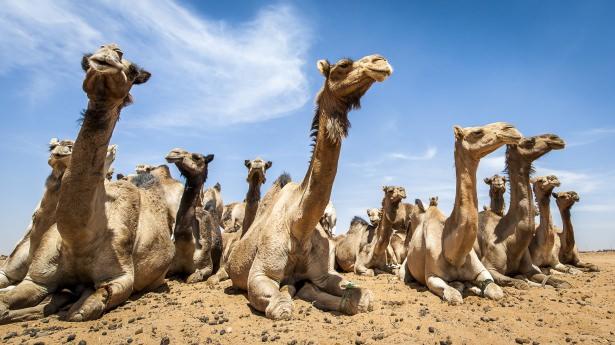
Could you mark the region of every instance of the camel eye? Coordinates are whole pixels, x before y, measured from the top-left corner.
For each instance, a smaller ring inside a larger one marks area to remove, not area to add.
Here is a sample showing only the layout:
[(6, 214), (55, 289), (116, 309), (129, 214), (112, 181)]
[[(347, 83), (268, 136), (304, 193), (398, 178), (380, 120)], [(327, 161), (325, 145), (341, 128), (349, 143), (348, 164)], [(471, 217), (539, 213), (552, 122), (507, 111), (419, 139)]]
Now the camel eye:
[(118, 57), (121, 61), (123, 57), (123, 52), (119, 49), (115, 49), (115, 51), (118, 55)]
[(346, 68), (350, 66), (351, 64), (351, 62), (346, 60), (347, 61), (343, 61), (338, 64), (338, 66), (342, 68)]

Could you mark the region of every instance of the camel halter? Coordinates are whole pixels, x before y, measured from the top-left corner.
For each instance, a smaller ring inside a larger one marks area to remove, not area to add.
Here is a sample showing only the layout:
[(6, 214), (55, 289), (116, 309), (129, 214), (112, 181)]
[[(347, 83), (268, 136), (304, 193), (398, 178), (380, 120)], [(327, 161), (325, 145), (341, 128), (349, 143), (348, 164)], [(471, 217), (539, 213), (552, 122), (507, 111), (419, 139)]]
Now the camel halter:
[(486, 287), (490, 284), (495, 282), (491, 279), (487, 279), (482, 281), (478, 283), (481, 293), (481, 297), (484, 297), (485, 295), (485, 293)]

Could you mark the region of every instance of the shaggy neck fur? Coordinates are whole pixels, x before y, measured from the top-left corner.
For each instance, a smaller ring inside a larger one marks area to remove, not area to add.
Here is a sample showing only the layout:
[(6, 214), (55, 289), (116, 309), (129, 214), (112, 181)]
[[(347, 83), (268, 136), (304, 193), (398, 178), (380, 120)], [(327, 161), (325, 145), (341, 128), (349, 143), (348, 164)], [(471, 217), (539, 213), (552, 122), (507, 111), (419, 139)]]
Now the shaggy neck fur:
[(302, 195), (298, 207), (294, 230), (296, 237), (303, 238), (309, 235), (314, 230), (328, 203), (336, 173), (341, 147), (341, 142), (346, 135), (350, 126), (347, 116), (350, 109), (359, 107), (358, 99), (353, 103), (347, 103), (334, 96), (329, 89), (325, 86), (318, 95), (316, 112), (312, 124), (312, 136), (315, 142), (309, 168), (300, 187)]
[(244, 215), (244, 220), (242, 226), (242, 237), (245, 235), (255, 218), (258, 208), (261, 197), (261, 191), (260, 189), (262, 184), (261, 179), (256, 174), (250, 178), (249, 187), (248, 191), (246, 195), (246, 203)]
[(105, 218), (105, 205), (104, 200), (106, 196), (104, 185), (106, 174), (104, 170), (108, 146), (114, 129), (119, 117), (122, 103), (116, 104), (105, 102), (90, 100), (87, 110), (83, 114), (83, 122), (79, 133), (73, 147), (70, 166), (66, 171), (62, 180), (57, 212), (58, 220), (58, 229), (64, 242), (69, 244), (79, 242), (79, 247), (96, 239), (98, 230), (87, 226), (93, 223), (105, 225), (106, 221), (93, 222), (95, 217)]
[(443, 233), (443, 252), (444, 256), (448, 262), (456, 267), (460, 267), (465, 261), (467, 254), (471, 251), (477, 235), (478, 225), (478, 202), (476, 186), (476, 174), (479, 161), (464, 152), (461, 140), (457, 140), (455, 144), (455, 150), (454, 155), (455, 159), (456, 179), (456, 194), (454, 207), (451, 214), (445, 223)]
[(490, 198), (490, 207), (491, 211), (503, 217), (505, 205), (504, 196), (505, 191), (491, 187), (489, 192)]
[(182, 171), (182, 175), (186, 176), (185, 188), (181, 198), (179, 207), (176, 218), (176, 222), (174, 232), (174, 237), (176, 241), (191, 241), (193, 236), (194, 235), (198, 236), (198, 222), (196, 218), (196, 208), (199, 202), (203, 185), (207, 177), (207, 171), (202, 172), (204, 173), (185, 175)]

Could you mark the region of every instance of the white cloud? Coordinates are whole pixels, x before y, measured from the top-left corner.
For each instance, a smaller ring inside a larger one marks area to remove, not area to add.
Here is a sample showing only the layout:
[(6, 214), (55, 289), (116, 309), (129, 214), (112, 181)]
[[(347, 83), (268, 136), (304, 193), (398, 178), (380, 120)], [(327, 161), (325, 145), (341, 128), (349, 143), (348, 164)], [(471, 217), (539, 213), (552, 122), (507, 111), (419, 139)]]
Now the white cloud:
[(419, 155), (410, 155), (396, 152), (388, 154), (387, 157), (394, 160), (429, 160), (434, 158), (437, 154), (437, 148), (435, 147), (429, 147), (425, 152)]
[(579, 193), (590, 193), (596, 191), (600, 185), (601, 178), (596, 175), (565, 170), (552, 169), (546, 168), (536, 165), (536, 176), (553, 175), (557, 176), (562, 185), (561, 190), (573, 190)]
[(157, 101), (147, 115), (132, 116), (124, 124), (157, 128), (178, 127), (201, 128), (205, 126), (252, 122), (283, 116), (287, 113), (304, 105), (309, 100), (307, 80), (304, 74), (305, 56), (310, 43), (310, 30), (291, 6), (279, 5), (262, 9), (251, 21), (237, 24), (206, 19), (171, 0), (118, 2), (34, 1), (25, 2), (16, 0), (3, 3), (3, 13), (0, 17), (0, 75), (20, 68), (31, 74), (32, 83), (39, 91), (31, 91), (31, 95), (40, 95), (41, 88), (49, 91), (50, 85), (61, 86), (69, 78), (81, 78), (79, 60), (82, 53), (96, 49), (100, 44), (114, 41), (120, 44), (128, 57), (152, 72), (153, 77), (147, 90)]
[(505, 168), (505, 156), (503, 155), (500, 155), (496, 156), (489, 156), (485, 157), (480, 160), (480, 167), (481, 171), (489, 171), (500, 172), (504, 170)]

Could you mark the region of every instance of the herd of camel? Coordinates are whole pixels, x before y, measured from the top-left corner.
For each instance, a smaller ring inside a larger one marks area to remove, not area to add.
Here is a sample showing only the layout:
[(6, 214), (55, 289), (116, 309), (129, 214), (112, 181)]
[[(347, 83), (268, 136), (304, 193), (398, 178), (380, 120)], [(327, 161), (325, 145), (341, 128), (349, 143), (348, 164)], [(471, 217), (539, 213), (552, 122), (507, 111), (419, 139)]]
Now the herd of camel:
[[(185, 179), (184, 185), (172, 177), (168, 166), (139, 165), (135, 174), (113, 178), (112, 164), (118, 150), (109, 143), (122, 109), (132, 102), (131, 86), (148, 82), (150, 73), (126, 59), (116, 44), (108, 44), (81, 59), (85, 76), (82, 86), (89, 100), (76, 141), (52, 139), (49, 146), (51, 172), (45, 183), (45, 190), (26, 233), (0, 269), (0, 323), (37, 319), (60, 311), (67, 321), (93, 320), (127, 300), (132, 294), (160, 288), (168, 277), (178, 277), (181, 281), (213, 284), (230, 279), (234, 288), (246, 291), (250, 306), (273, 320), (291, 318), (294, 298), (304, 299), (320, 309), (352, 315), (373, 309), (373, 292), (345, 279), (339, 272), (353, 272), (358, 275), (397, 274), (401, 281), (421, 284), (450, 304), (461, 304), (466, 293), (497, 300), (505, 295), (500, 286), (512, 286), (521, 289), (548, 284), (562, 289), (571, 285), (552, 274), (599, 270), (595, 265), (581, 262), (575, 244), (570, 208), (580, 199), (575, 192), (552, 193), (561, 184), (555, 176), (531, 178), (533, 161), (552, 150), (564, 149), (565, 141), (552, 134), (525, 137), (513, 126), (500, 122), (478, 127), (454, 127), (454, 157), (456, 173), (456, 195), (452, 212), (448, 217), (439, 210), (437, 197), (432, 197), (426, 208), (418, 198), (414, 204), (403, 202), (407, 195), (403, 187), (385, 185), (381, 208), (366, 210), (370, 223), (355, 216), (346, 235), (333, 236), (336, 218), (330, 198), (342, 144), (350, 126), (348, 112), (360, 107), (360, 99), (375, 82), (382, 82), (392, 74), (392, 68), (384, 57), (374, 54), (357, 60), (343, 59), (334, 64), (322, 59), (316, 64), (325, 81), (316, 98), (316, 108), (311, 128), (314, 150), (304, 180), (295, 184), (287, 174), (280, 175), (261, 199), (261, 188), (272, 162), (261, 159), (246, 160), (248, 190), (244, 201), (223, 206), (220, 184), (204, 189), (209, 167), (215, 157), (173, 148), (166, 157), (167, 163), (175, 165)], [(480, 159), (506, 144), (506, 178), (496, 175), (484, 180), (490, 187), (491, 205), (479, 213), (476, 175)], [(555, 229), (550, 212), (550, 199), (554, 196), (563, 221), (563, 230)], [(510, 206), (505, 213), (504, 196), (507, 181), (510, 186)], [(535, 225), (535, 213), (540, 214), (539, 226)]]

